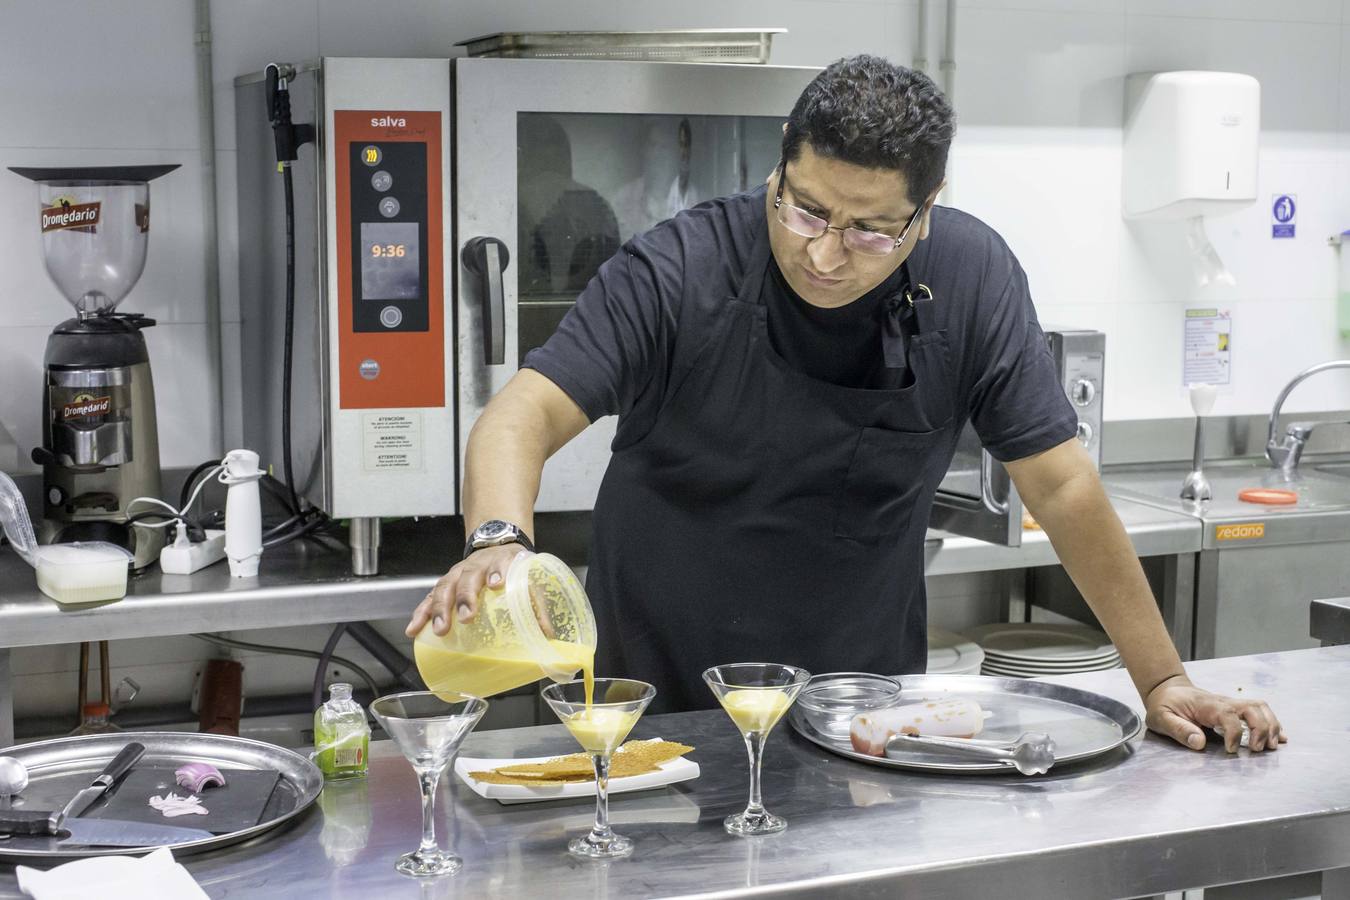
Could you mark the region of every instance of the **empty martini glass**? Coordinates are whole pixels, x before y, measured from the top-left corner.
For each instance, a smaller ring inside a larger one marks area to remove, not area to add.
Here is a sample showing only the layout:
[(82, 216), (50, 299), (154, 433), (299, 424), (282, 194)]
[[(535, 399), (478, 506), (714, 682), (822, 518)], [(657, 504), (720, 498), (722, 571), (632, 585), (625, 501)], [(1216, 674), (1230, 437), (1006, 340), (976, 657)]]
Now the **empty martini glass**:
[(542, 696), (582, 747), (592, 757), (597, 785), (596, 821), (589, 834), (569, 841), (568, 851), (575, 856), (593, 859), (624, 857), (632, 853), (634, 844), (631, 840), (613, 832), (608, 822), (608, 784), (611, 755), (627, 736), (657, 692), (650, 683), (628, 679), (602, 678), (594, 681), (594, 703), (588, 703), (584, 681), (580, 680), (549, 685), (542, 692)]
[(462, 742), (488, 709), (487, 701), (470, 695), (447, 692), (406, 692), (378, 698), (371, 705), (370, 710), (412, 765), (420, 784), (423, 817), (422, 838), (419, 848), (400, 857), (395, 867), (399, 872), (414, 876), (452, 875), (462, 867), (462, 860), (454, 854), (440, 849), (435, 838), (434, 815), (435, 792), (441, 775), (457, 752)]
[(750, 783), (748, 804), (744, 812), (727, 817), (723, 823), (727, 832), (738, 835), (759, 835), (775, 833), (785, 829), (788, 823), (782, 818), (768, 813), (761, 802), (761, 767), (764, 742), (772, 729), (787, 711), (811, 676), (805, 669), (789, 665), (760, 663), (738, 663), (711, 667), (703, 673), (703, 678), (740, 731), (745, 741), (750, 762)]

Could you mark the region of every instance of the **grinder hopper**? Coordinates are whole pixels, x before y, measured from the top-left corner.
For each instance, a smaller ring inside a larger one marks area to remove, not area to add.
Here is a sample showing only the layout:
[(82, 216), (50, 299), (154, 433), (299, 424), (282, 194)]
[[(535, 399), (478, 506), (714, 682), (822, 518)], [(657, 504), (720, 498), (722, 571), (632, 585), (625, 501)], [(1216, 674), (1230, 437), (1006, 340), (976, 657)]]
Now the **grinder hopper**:
[(34, 168), (12, 167), (12, 171), (38, 183), (41, 239), (47, 273), (78, 314), (57, 326), (49, 338), (44, 360), (43, 445), (33, 449), (32, 458), (44, 468), (44, 522), (38, 533), (42, 542), (110, 541), (133, 552), (137, 569), (155, 561), (163, 539), (162, 528), (132, 527), (126, 507), (133, 498), (161, 494), (155, 405), (148, 354), (141, 330), (155, 323), (141, 315), (114, 312), (144, 270), (150, 221), (149, 181), (175, 169), (177, 165)]

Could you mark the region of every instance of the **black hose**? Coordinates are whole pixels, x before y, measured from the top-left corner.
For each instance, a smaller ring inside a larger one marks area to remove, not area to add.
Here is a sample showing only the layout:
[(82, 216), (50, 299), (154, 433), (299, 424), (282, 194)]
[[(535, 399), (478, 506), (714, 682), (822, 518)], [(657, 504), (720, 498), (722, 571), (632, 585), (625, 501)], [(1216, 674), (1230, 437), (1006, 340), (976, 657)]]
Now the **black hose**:
[(347, 629), (346, 623), (340, 623), (335, 626), (318, 659), (315, 672), (312, 691), (312, 708), (317, 710), (323, 701), (324, 674), (337, 646)]
[(368, 623), (359, 621), (348, 623), (348, 631), (351, 637), (368, 652), (395, 677), (406, 689), (416, 691), (424, 690), (425, 686), (419, 678), (415, 665), (391, 643)]
[(222, 460), (217, 459), (205, 461), (193, 469), (184, 482), (180, 492), (180, 498), (179, 509), (185, 513), (188, 500), (199, 476), (211, 468), (222, 464)]
[(290, 166), (282, 164), (282, 171), (284, 190), (286, 254), (285, 313), (283, 358), (282, 409), (282, 432), (284, 477), (292, 512), (299, 515), (302, 511), (295, 487), (293, 472), (291, 436), (291, 389), (293, 358), (295, 293), (295, 239), (293, 179)]

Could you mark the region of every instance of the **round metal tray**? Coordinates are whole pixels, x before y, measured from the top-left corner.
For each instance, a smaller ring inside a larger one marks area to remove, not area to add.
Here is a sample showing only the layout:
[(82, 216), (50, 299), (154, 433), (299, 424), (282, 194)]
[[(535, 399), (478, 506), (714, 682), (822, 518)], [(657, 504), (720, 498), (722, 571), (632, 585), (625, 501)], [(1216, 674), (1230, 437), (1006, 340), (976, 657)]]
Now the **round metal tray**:
[[(1116, 700), (1084, 690), (1051, 683), (982, 676), (900, 675), (901, 692), (897, 705), (956, 695), (974, 700), (992, 714), (979, 736), (981, 740), (1014, 740), (1024, 732), (1045, 732), (1054, 740), (1056, 766), (1081, 761), (1107, 753), (1135, 738), (1143, 729), (1143, 722), (1133, 710)], [(875, 757), (853, 751), (849, 735), (852, 712), (844, 711), (828, 716), (819, 715), (794, 705), (787, 716), (790, 724), (801, 736), (841, 756), (882, 767), (960, 774), (1004, 774), (1014, 771), (1000, 762), (975, 760), (933, 752), (898, 752), (888, 757)]]
[[(236, 844), (262, 834), (299, 816), (312, 805), (324, 786), (322, 774), (310, 760), (294, 751), (251, 739), (211, 734), (163, 732), (120, 732), (108, 734), (70, 737), (25, 744), (0, 750), (0, 754), (17, 758), (29, 769), (30, 783), (14, 804), (19, 808), (59, 809), (92, 780), (122, 747), (134, 739), (147, 749), (138, 765), (179, 766), (187, 762), (205, 762), (221, 768), (277, 771), (281, 775), (258, 825), (206, 839), (169, 845), (178, 857)], [(92, 856), (141, 854), (149, 847), (59, 847), (55, 837), (16, 836), (0, 841), (0, 863), (41, 862)], [(180, 825), (182, 820), (170, 820), (168, 824)]]

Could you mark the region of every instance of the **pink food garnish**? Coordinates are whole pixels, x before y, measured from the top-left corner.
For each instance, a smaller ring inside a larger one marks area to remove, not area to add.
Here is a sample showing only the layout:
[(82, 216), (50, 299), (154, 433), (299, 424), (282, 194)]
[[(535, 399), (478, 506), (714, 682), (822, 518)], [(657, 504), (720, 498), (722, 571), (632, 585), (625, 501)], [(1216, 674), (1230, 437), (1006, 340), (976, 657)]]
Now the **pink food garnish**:
[(226, 782), (222, 773), (215, 767), (207, 763), (193, 762), (179, 767), (175, 772), (177, 784), (195, 793), (199, 793), (205, 788), (211, 786), (224, 786)]

